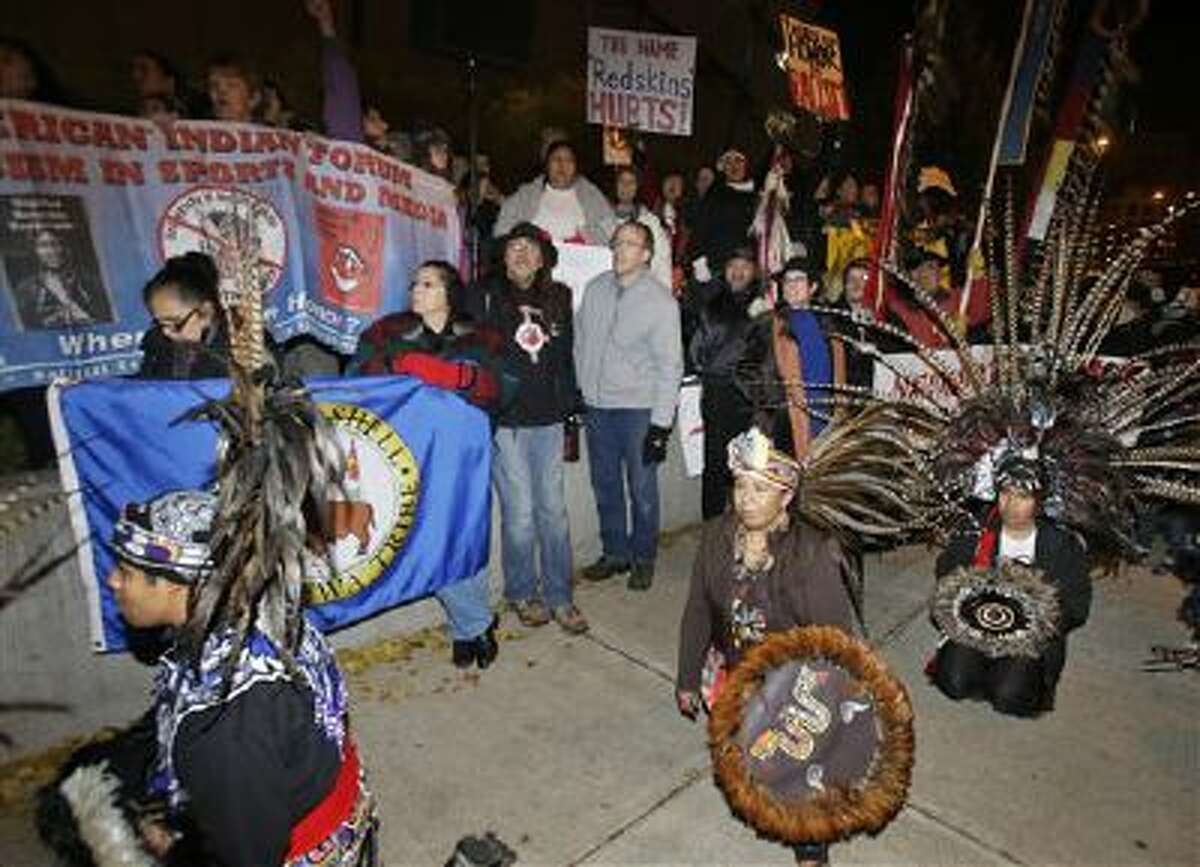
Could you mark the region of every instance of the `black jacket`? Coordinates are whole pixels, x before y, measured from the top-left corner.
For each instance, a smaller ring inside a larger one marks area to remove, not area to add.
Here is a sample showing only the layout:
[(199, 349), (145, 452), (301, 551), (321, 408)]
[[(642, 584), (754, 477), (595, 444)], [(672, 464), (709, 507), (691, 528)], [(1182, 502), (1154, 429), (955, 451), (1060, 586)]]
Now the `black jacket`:
[(517, 379), (516, 397), (499, 416), (498, 425), (505, 427), (532, 427), (562, 423), (577, 407), (577, 389), (574, 358), (573, 299), (571, 289), (550, 279), (537, 288), (522, 290), (512, 284), (503, 273), (495, 273), (468, 290), (467, 309), (471, 317), (497, 331), (502, 341), (500, 350), (508, 373)]
[[(174, 341), (167, 337), (159, 326), (155, 326), (145, 333), (141, 342), (143, 356), (140, 368), (134, 378), (160, 380), (192, 380), (229, 377), (230, 343), (223, 323), (213, 328), (207, 339), (201, 342)], [(269, 333), (264, 336), (268, 352), (275, 358), (277, 366), (281, 369), (278, 348)]]
[(696, 330), (691, 337), (688, 349), (688, 359), (692, 368), (707, 384), (726, 386), (730, 384), (746, 351), (746, 342), (753, 325), (747, 309), (757, 295), (756, 287), (752, 286), (737, 294), (722, 281), (715, 281), (719, 287), (707, 300), (701, 308)]
[(702, 201), (698, 211), (693, 240), (692, 258), (707, 256), (709, 268), (717, 274), (734, 249), (749, 243), (747, 232), (753, 220), (758, 202), (758, 194), (754, 191), (743, 192), (730, 187), (722, 181), (714, 184)]

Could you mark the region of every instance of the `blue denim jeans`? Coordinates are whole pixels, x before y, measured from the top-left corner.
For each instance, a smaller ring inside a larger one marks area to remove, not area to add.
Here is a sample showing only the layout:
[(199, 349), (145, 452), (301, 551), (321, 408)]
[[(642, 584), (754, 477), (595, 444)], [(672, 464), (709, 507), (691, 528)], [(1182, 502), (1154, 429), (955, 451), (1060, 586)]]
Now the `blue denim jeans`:
[(490, 599), (488, 583), (488, 571), (486, 566), (473, 576), (440, 589), (435, 594), (445, 610), (453, 641), (469, 641), (483, 634), (491, 623), (493, 616), (490, 606)]
[[(657, 481), (657, 464), (643, 464), (643, 444), (650, 422), (650, 409), (605, 409), (589, 408), (585, 416), (590, 475), (598, 512), (603, 552), (608, 557), (619, 561), (651, 564), (655, 561), (659, 528), (659, 499)], [(631, 511), (633, 524), (630, 530), (628, 517)], [(629, 501), (625, 499), (628, 485)]]
[(572, 556), (564, 484), (563, 461), (564, 432), (561, 424), (532, 427), (499, 427), (496, 432), (492, 475), (501, 509), (502, 555), (505, 600), (516, 603), (538, 598), (538, 565), (540, 561), (541, 585), (540, 599), (552, 610), (572, 603)]

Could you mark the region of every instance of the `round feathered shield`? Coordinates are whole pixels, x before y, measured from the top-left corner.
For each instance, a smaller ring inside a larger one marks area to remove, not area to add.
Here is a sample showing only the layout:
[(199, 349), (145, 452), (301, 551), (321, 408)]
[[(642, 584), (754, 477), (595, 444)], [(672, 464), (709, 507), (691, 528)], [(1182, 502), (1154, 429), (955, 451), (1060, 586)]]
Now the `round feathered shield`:
[(808, 626), (772, 635), (750, 651), (734, 670), (716, 702), (708, 725), (716, 778), (733, 811), (762, 834), (789, 844), (831, 842), (865, 831), (873, 834), (885, 827), (904, 805), (910, 783), (913, 760), (912, 710), (906, 690), (872, 649), (835, 626)]
[(963, 567), (939, 580), (931, 602), (932, 617), (940, 629), (953, 641), (978, 650), (990, 657), (1017, 656), (1037, 658), (1057, 633), (1060, 613), (1057, 589), (1045, 580), (1040, 571), (1014, 561), (1003, 561), (997, 569)]

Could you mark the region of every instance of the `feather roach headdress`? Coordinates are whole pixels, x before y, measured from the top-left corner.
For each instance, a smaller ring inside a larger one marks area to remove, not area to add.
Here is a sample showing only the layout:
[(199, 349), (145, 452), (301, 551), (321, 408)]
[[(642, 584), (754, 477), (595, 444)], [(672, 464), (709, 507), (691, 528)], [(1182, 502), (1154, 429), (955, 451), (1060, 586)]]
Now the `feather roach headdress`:
[(325, 513), (324, 503), (341, 485), (344, 463), (335, 435), (300, 382), (285, 379), (265, 347), (261, 287), (252, 246), (238, 238), (237, 274), (223, 300), (231, 344), (231, 391), (226, 399), (208, 402), (189, 413), (190, 417), (211, 420), (221, 429), (217, 475), (218, 505), (211, 538), (213, 569), (197, 580), (182, 637), (186, 649), (197, 655), (207, 636), (217, 629), (233, 629), (236, 645), (228, 660), (233, 664), (252, 627), (261, 630), (279, 649), (286, 663), (300, 636), (303, 570), (303, 560), (310, 533), (309, 520), (319, 521)]

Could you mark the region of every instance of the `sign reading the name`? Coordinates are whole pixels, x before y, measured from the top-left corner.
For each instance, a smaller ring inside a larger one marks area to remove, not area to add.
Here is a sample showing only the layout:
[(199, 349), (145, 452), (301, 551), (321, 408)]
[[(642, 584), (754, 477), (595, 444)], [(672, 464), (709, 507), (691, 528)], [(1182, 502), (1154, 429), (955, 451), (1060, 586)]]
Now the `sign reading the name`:
[(830, 120), (849, 120), (850, 112), (845, 90), (839, 40), (836, 32), (811, 25), (783, 13), (780, 19), (792, 98), (796, 106), (822, 118)]
[(379, 315), (408, 308), (409, 274), (423, 259), (457, 260), (462, 242), (454, 191), (445, 181), (361, 145), (283, 129), (219, 122), (180, 121), (163, 128), (143, 119), (73, 111), (35, 103), (0, 100), (0, 390), (48, 382), (57, 376), (84, 378), (137, 371), (141, 336), (150, 325), (141, 289), (167, 258), (195, 250), (212, 256), (225, 282), (237, 273), (238, 258), (249, 244), (256, 259), (255, 276), (269, 326), (278, 341), (305, 333), (341, 352), (353, 352), (360, 332)]
[(589, 28), (587, 82), (588, 122), (611, 127), (629, 128), (651, 133), (691, 136), (695, 82), (696, 38), (692, 37), (595, 28)]

